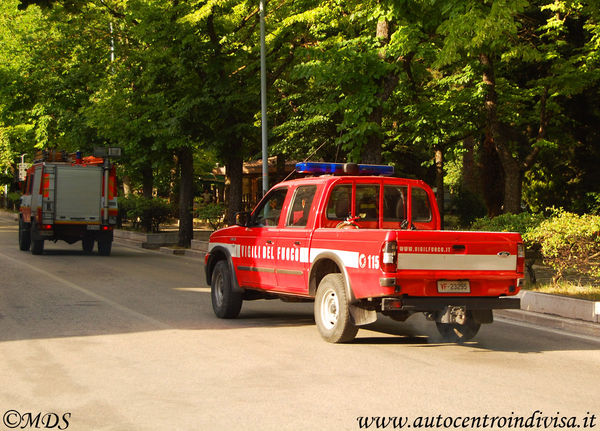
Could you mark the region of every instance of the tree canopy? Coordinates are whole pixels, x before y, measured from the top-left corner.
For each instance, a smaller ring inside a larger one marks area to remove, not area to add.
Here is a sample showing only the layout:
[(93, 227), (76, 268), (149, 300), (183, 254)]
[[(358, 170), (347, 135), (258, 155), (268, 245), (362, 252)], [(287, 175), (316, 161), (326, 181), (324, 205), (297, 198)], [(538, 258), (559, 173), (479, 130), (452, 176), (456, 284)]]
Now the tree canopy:
[[(314, 159), (394, 164), (401, 175), (422, 178), (438, 188), (446, 187), (481, 201), (490, 215), (556, 206), (580, 212), (599, 209), (599, 155), (600, 12), (595, 2), (578, 0), (369, 0), (348, 2), (343, 0), (277, 0), (266, 3), (269, 153), (303, 161), (308, 154)], [(90, 151), (94, 146), (117, 145), (124, 148), (123, 175), (149, 196), (159, 183), (177, 183), (182, 217), (190, 211), (195, 166), (209, 154), (228, 168), (230, 214), (241, 208), (242, 161), (260, 158), (260, 63), (257, 0), (4, 0), (0, 5), (0, 169), (12, 169), (21, 156), (42, 148)]]

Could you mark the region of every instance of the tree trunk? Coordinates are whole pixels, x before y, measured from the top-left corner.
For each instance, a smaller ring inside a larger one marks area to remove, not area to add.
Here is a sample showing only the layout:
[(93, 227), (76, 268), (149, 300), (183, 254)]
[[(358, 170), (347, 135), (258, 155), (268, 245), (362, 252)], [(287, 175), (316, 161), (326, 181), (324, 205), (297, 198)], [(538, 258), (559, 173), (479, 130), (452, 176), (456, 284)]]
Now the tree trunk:
[[(521, 212), (522, 184), (524, 173), (533, 166), (540, 150), (538, 146), (533, 146), (527, 157), (522, 161), (513, 155), (508, 146), (507, 134), (503, 130), (497, 116), (497, 98), (494, 65), (492, 59), (484, 53), (479, 56), (483, 69), (483, 82), (486, 88), (485, 101), (485, 109), (487, 121), (486, 128), (486, 136), (484, 147), (494, 147), (501, 164), (504, 178), (503, 191), (503, 212), (516, 214)], [(544, 88), (540, 101), (540, 124), (537, 139), (538, 141), (544, 139), (547, 126), (546, 104), (548, 92), (548, 88)], [(488, 166), (484, 166), (487, 175)]]
[(242, 186), (243, 164), (243, 159), (241, 153), (241, 148), (234, 151), (230, 151), (228, 157), (226, 164), (226, 183), (225, 198), (227, 202), (226, 222), (229, 226), (235, 224), (235, 215), (242, 210)]
[(500, 182), (500, 178), (502, 178), (504, 173), (503, 169), (504, 165), (502, 158), (497, 149), (504, 146), (499, 142), (503, 139), (500, 132), (500, 127), (497, 116), (497, 98), (494, 65), (492, 59), (486, 54), (480, 54), (479, 58), (483, 68), (483, 82), (485, 90), (484, 111), (486, 115), (486, 125), (485, 134), (482, 151), (483, 175), (485, 200), (489, 216), (494, 216), (498, 215), (502, 212), (502, 208), (505, 185)]
[(154, 179), (153, 170), (150, 162), (148, 162), (141, 168), (142, 182), (142, 191), (143, 197), (148, 199), (152, 199), (153, 195), (153, 191)]
[(435, 181), (436, 191), (436, 199), (439, 211), (441, 222), (441, 228), (444, 229), (444, 166), (443, 151), (440, 146), (436, 145), (434, 148), (435, 156), (435, 165), (436, 177)]
[(124, 196), (127, 197), (131, 194), (131, 180), (129, 176), (128, 175), (124, 175), (122, 178), (122, 182), (123, 192)]
[(272, 184), (274, 184), (278, 183), (282, 181), (286, 178), (287, 174), (285, 169), (286, 165), (285, 155), (281, 154), (278, 154), (276, 160), (276, 175)]
[(192, 149), (188, 147), (184, 147), (179, 150), (180, 180), (179, 207), (179, 240), (178, 245), (182, 247), (189, 247), (193, 238), (193, 205), (194, 189), (193, 156)]
[(504, 172), (492, 138), (486, 134), (480, 150), (480, 155), (481, 165), (479, 170), (481, 174), (481, 184), (483, 195), (483, 199), (486, 206), (489, 217), (494, 217), (502, 213), (502, 205), (504, 193)]
[(170, 185), (169, 192), (169, 201), (173, 206), (179, 207), (179, 197), (180, 193), (177, 193), (177, 184), (179, 179), (180, 173), (180, 159), (179, 154), (175, 153), (173, 156), (173, 163), (169, 173), (170, 174), (169, 185)]
[[(382, 150), (384, 143), (383, 136), (380, 131), (383, 120), (384, 109), (383, 108), (384, 104), (392, 94), (398, 83), (398, 77), (391, 73), (379, 79), (377, 83), (380, 90), (377, 95), (377, 105), (373, 107), (373, 111), (369, 116), (369, 122), (373, 123), (377, 126), (377, 130), (373, 131), (368, 134), (366, 143), (361, 152), (361, 162), (369, 164), (379, 164), (383, 163)], [(391, 33), (390, 29), (391, 25), (388, 20), (382, 19), (377, 22), (376, 36), (381, 42), (383, 46), (378, 54), (381, 61), (385, 61), (385, 46), (389, 44)]]
[(512, 158), (506, 160), (503, 164), (504, 168), (504, 213), (517, 214), (521, 212), (522, 178), (522, 172), (518, 163)]
[(480, 178), (475, 159), (475, 139), (470, 136), (463, 140), (463, 146), (466, 150), (463, 154), (462, 185), (462, 189), (472, 194), (481, 196)]

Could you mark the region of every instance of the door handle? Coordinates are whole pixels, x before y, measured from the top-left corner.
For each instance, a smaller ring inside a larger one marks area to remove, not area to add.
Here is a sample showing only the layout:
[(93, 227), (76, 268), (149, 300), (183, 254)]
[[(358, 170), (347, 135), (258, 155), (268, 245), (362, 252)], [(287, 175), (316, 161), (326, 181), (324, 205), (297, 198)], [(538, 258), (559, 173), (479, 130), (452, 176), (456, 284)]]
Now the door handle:
[(273, 242), (272, 240), (267, 240), (266, 243), (270, 245), (274, 243)]
[(299, 246), (300, 244), (301, 246), (301, 242), (299, 241), (295, 241), (294, 244), (295, 245)]

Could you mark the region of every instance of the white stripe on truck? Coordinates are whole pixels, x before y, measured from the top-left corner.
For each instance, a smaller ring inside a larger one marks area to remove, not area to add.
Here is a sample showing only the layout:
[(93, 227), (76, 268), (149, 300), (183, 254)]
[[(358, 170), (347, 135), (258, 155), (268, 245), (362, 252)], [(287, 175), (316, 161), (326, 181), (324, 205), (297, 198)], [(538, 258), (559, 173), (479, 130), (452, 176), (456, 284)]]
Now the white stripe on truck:
[(398, 270), (458, 270), (462, 271), (477, 270), (500, 271), (516, 271), (517, 255), (504, 256), (492, 255), (475, 255), (453, 254), (438, 254), (400, 253), (398, 256)]
[[(437, 254), (433, 253), (398, 253), (398, 270), (442, 270), (475, 271), (479, 270), (494, 271), (516, 271), (517, 255), (504, 256), (494, 255)], [(359, 268), (359, 252), (340, 250), (303, 247), (299, 249), (298, 263), (312, 263), (323, 253), (334, 254), (347, 268)], [(226, 248), (234, 259), (241, 257), (239, 244), (219, 243), (209, 243), (209, 251), (218, 246)], [(266, 256), (256, 256), (260, 258), (277, 261), (274, 257), (278, 255), (274, 253)]]

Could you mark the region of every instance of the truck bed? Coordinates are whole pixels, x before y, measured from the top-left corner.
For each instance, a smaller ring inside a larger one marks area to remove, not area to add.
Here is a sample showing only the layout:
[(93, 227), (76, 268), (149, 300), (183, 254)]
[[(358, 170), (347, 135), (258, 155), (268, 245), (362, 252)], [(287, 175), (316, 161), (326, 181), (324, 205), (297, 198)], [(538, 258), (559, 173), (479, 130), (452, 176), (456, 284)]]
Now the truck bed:
[[(356, 298), (363, 298), (394, 295), (427, 296), (439, 296), (438, 280), (461, 280), (468, 281), (469, 291), (456, 291), (451, 294), (458, 296), (491, 296), (514, 295), (518, 292), (517, 253), (517, 243), (520, 239), (519, 234), (496, 232), (423, 231), (392, 230), (370, 229), (343, 230), (326, 228), (315, 230), (311, 243), (311, 261), (318, 259), (319, 249), (335, 255), (345, 267), (352, 282), (352, 290)], [(397, 241), (398, 250), (397, 265), (397, 272), (390, 274), (389, 286), (382, 286), (372, 282), (386, 276), (380, 271), (378, 259), (381, 245), (386, 239)]]

